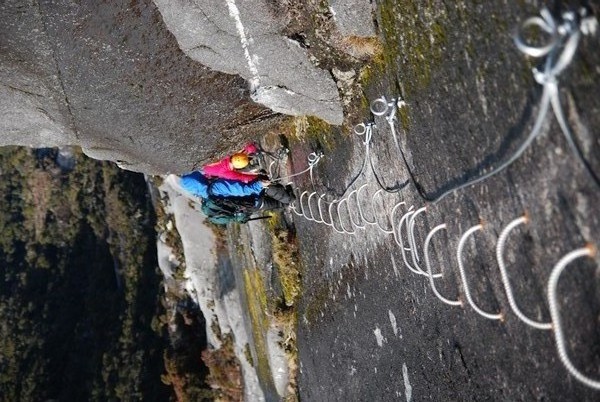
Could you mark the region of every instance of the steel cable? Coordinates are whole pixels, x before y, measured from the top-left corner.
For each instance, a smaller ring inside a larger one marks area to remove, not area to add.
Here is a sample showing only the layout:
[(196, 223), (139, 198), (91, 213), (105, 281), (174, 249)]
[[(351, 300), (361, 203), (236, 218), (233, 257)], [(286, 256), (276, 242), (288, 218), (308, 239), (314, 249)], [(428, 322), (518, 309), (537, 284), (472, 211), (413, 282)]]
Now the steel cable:
[[(434, 280), (444, 277), (444, 270), (434, 274), (429, 254), (431, 242), (435, 234), (448, 228), (445, 222), (436, 226), (425, 237), (423, 252), (425, 267), (421, 267), (415, 228), (418, 222), (417, 217), (425, 213), (426, 206), (420, 208), (408, 207), (404, 201), (396, 201), (391, 212), (386, 213), (377, 207), (378, 201), (385, 207), (384, 201), (379, 199), (385, 192), (398, 196), (398, 191), (389, 191), (379, 179), (371, 157), (371, 143), (376, 125), (372, 123), (362, 123), (354, 127), (355, 134), (364, 137), (365, 154), (359, 172), (350, 182), (340, 197), (328, 202), (326, 194), (304, 191), (290, 207), (294, 213), (310, 221), (332, 227), (335, 232), (342, 235), (354, 235), (373, 226), (384, 234), (391, 234), (402, 255), (405, 267), (414, 274), (426, 276), (435, 296), (445, 304), (452, 306), (464, 306), (461, 297), (451, 300), (441, 295)], [(511, 157), (489, 172), (454, 187), (435, 198), (427, 197), (416, 180), (401, 148), (394, 128), (396, 108), (403, 106), (397, 99), (387, 100), (384, 96), (372, 102), (370, 111), (376, 116), (384, 116), (389, 124), (395, 146), (400, 153), (408, 171), (409, 178), (420, 196), (429, 203), (437, 203), (452, 193), (485, 180), (499, 173), (517, 160), (540, 134), (551, 106), (570, 148), (599, 187), (600, 181), (574, 139), (560, 103), (557, 78), (572, 61), (582, 34), (591, 34), (594, 30), (586, 13), (564, 13), (559, 24), (547, 10), (542, 10), (541, 17), (532, 17), (524, 22), (521, 29), (514, 38), (517, 48), (525, 54), (536, 57), (546, 57), (543, 69), (533, 71), (536, 82), (543, 86), (538, 113), (532, 128), (527, 137)], [(576, 379), (591, 388), (600, 390), (600, 381), (591, 379), (577, 369), (570, 360), (566, 348), (567, 343), (559, 312), (559, 303), (556, 289), (559, 277), (567, 265), (576, 259), (586, 256), (592, 257), (595, 251), (591, 246), (568, 253), (555, 266), (548, 280), (548, 300), (551, 322), (541, 322), (531, 319), (524, 314), (516, 302), (504, 256), (508, 238), (516, 227), (528, 222), (527, 217), (520, 217), (508, 223), (501, 232), (496, 243), (495, 252), (500, 276), (510, 309), (521, 322), (535, 329), (554, 331), (556, 346), (561, 362)], [(504, 311), (492, 313), (483, 310), (475, 302), (471, 293), (471, 285), (481, 274), (465, 271), (464, 249), (467, 242), (475, 233), (483, 229), (483, 225), (479, 224), (471, 227), (461, 235), (456, 248), (457, 267), (462, 291), (468, 303), (475, 312), (486, 319), (504, 322)], [(536, 47), (529, 45), (521, 36), (523, 29), (537, 27), (551, 36), (549, 43)], [(378, 188), (373, 195), (368, 195), (369, 182), (356, 187), (359, 178), (365, 176), (367, 163), (371, 168)], [(402, 206), (405, 210), (397, 223), (397, 216)], [(302, 172), (310, 171), (312, 184), (312, 168), (310, 166)], [(390, 226), (381, 224), (383, 218)], [(315, 201), (318, 214), (314, 210)]]

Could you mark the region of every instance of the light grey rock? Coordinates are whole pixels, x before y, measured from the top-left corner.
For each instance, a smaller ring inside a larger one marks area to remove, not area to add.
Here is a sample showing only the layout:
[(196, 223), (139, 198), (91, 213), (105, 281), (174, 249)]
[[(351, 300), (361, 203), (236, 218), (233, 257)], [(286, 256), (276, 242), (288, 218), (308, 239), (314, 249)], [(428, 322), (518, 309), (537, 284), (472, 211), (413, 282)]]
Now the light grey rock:
[(182, 52), (173, 36), (166, 28), (158, 9), (150, 0), (132, 3), (114, 2), (74, 2), (59, 0), (51, 3), (14, 0), (0, 4), (0, 145), (25, 145), (35, 147), (74, 145), (81, 146), (88, 155), (99, 159), (115, 161), (125, 168), (150, 174), (177, 173), (190, 170), (195, 164), (207, 162), (240, 147), (245, 141), (258, 139), (261, 133), (274, 127), (281, 119), (280, 115), (252, 101), (247, 83), (239, 76), (216, 72), (192, 60)]
[(340, 33), (345, 36), (372, 37), (376, 35), (375, 28), (373, 21), (373, 6), (369, 0), (329, 0), (329, 6), (334, 18), (335, 23)]
[(44, 32), (42, 19), (38, 8), (33, 6), (23, 9), (20, 1), (5, 1), (0, 6), (0, 145), (17, 145), (39, 147), (50, 145), (59, 146), (75, 142), (75, 135), (69, 116), (68, 106), (65, 101), (65, 96), (60, 84), (59, 74), (48, 39)]
[(4, 65), (0, 65), (0, 130), (3, 144), (17, 145), (34, 147), (59, 146), (75, 143), (75, 135), (68, 123), (67, 117), (60, 112), (60, 104), (55, 99), (55, 95), (42, 80), (37, 77), (8, 69)]
[(307, 51), (281, 34), (282, 24), (269, 10), (264, 0), (244, 1), (229, 0), (225, 1), (207, 0), (192, 2), (181, 0), (154, 0), (158, 7), (168, 28), (175, 36), (182, 50), (192, 58), (213, 69), (241, 76), (249, 82), (252, 99), (277, 112), (292, 115), (314, 115), (332, 124), (341, 124), (343, 120), (343, 111), (335, 83), (329, 72), (316, 67), (310, 62)]

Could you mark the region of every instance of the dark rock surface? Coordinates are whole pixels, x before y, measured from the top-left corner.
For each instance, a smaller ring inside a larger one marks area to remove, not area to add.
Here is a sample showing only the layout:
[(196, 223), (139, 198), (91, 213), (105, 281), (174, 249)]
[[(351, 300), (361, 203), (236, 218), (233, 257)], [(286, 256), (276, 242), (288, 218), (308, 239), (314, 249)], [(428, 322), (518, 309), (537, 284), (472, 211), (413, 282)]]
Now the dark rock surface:
[[(541, 88), (533, 79), (530, 68), (537, 63), (517, 52), (510, 35), (519, 22), (539, 12), (539, 8), (523, 3), (484, 4), (400, 2), (382, 2), (378, 5), (378, 21), (386, 44), (385, 65), (366, 90), (369, 101), (377, 97), (402, 95), (408, 106), (400, 112), (396, 123), (402, 148), (408, 160), (408, 169), (395, 147), (386, 121), (380, 117), (375, 119), (379, 129), (373, 137), (372, 151), (376, 173), (385, 186), (400, 184), (412, 177), (422, 195), (410, 184), (398, 194), (384, 194), (376, 204), (378, 223), (389, 228), (389, 214), (398, 200), (418, 208), (428, 204), (428, 211), (417, 219), (416, 230), (420, 255), (426, 234), (439, 223), (447, 223), (449, 230), (438, 233), (432, 243), (431, 261), (436, 270), (444, 269), (444, 278), (437, 281), (440, 292), (449, 298), (461, 296), (465, 307), (450, 307), (436, 298), (425, 276), (413, 274), (403, 263), (401, 253), (393, 238), (372, 225), (351, 235), (336, 234), (331, 227), (295, 217), (304, 268), (305, 291), (299, 316), (300, 392), (301, 400), (598, 400), (598, 392), (573, 378), (558, 358), (553, 331), (533, 329), (518, 319), (509, 307), (496, 261), (495, 247), (499, 233), (510, 221), (527, 211), (532, 223), (515, 230), (508, 242), (505, 254), (510, 278), (519, 307), (532, 319), (550, 321), (547, 297), (548, 279), (553, 266), (564, 254), (589, 243), (600, 244), (600, 189), (571, 151), (552, 112), (548, 115), (541, 133), (520, 159), (500, 174), (432, 204), (422, 198), (435, 198), (449, 189), (501, 164), (524, 142), (538, 114)], [(557, 289), (569, 355), (575, 366), (590, 378), (600, 382), (600, 272), (597, 258), (577, 260), (565, 270)], [(597, 35), (584, 37), (572, 64), (560, 78), (560, 97), (576, 139), (596, 176), (600, 173), (600, 100), (600, 55)], [(360, 169), (365, 152), (360, 139), (338, 130), (327, 141), (329, 152), (315, 171), (315, 188), (307, 178), (297, 183), (301, 190), (312, 189), (339, 197)], [(457, 244), (461, 234), (484, 219), (486, 227), (465, 244), (464, 261), (473, 298), (485, 311), (504, 313), (504, 321), (494, 321), (481, 317), (467, 304), (457, 268)], [(292, 162), (299, 167), (316, 143), (293, 151)], [(365, 193), (373, 195), (378, 188), (373, 173), (358, 177), (357, 184), (370, 183)]]

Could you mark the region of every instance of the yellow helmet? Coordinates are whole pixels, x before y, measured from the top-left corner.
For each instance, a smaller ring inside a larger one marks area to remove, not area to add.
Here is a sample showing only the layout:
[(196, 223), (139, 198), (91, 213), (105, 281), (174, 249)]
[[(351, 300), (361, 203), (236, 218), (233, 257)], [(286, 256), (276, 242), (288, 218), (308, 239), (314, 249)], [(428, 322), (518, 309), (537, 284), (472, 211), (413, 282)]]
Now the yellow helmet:
[(230, 160), (232, 164), (235, 169), (242, 169), (249, 165), (249, 157), (244, 153), (236, 153), (231, 156)]

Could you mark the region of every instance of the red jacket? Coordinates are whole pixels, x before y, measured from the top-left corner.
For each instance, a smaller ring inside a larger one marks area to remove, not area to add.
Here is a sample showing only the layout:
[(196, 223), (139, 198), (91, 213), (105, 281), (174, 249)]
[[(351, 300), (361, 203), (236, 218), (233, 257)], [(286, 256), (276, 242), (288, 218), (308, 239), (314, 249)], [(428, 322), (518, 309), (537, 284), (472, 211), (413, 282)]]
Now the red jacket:
[[(240, 172), (230, 166), (230, 155), (218, 162), (206, 165), (201, 169), (202, 173), (209, 178), (220, 178), (229, 180), (233, 180), (245, 183), (249, 183), (257, 178), (256, 174)], [(252, 143), (250, 143), (241, 151), (249, 155), (256, 153), (259, 149)]]

